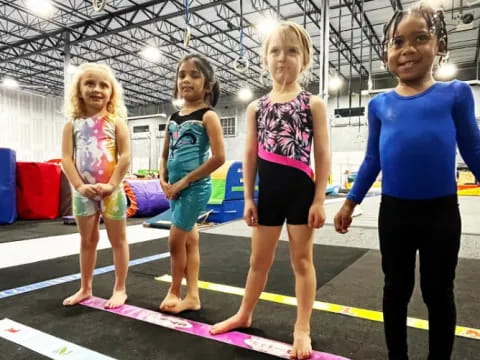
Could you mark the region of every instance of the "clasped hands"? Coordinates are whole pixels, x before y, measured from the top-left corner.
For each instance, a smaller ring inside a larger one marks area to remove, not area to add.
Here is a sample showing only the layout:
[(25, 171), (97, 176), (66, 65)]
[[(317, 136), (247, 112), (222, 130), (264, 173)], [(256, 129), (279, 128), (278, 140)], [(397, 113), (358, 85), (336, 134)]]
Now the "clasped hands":
[(79, 186), (76, 190), (81, 194), (86, 197), (93, 200), (99, 200), (104, 198), (112, 194), (115, 188), (112, 184), (108, 183), (98, 183), (96, 184), (83, 184)]
[(183, 178), (173, 184), (169, 184), (169, 183), (162, 179), (160, 179), (160, 184), (162, 189), (168, 200), (172, 200), (177, 199), (180, 194), (181, 191), (188, 187), (189, 183), (185, 178)]

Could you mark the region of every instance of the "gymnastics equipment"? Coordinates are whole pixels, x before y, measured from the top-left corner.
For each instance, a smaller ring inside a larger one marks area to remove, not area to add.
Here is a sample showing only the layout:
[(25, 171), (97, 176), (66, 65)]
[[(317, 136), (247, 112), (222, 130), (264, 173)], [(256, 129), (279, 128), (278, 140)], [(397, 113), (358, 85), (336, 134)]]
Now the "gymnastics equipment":
[(17, 217), (16, 197), (16, 193), (15, 189), (16, 185), (16, 151), (6, 148), (0, 148), (0, 224), (10, 224), (14, 222)]
[[(72, 214), (72, 197), (71, 186), (66, 176), (62, 170), (61, 172), (60, 177), (60, 193), (59, 216), (67, 216)], [(55, 158), (56, 159), (51, 159), (45, 162), (52, 164), (55, 164), (61, 168), (61, 159)]]
[(64, 216), (72, 214), (72, 193), (70, 184), (66, 176), (62, 171), (60, 177), (61, 175), (60, 182), (60, 197), (59, 212), (59, 216)]
[[(171, 225), (172, 212), (170, 208), (169, 209), (145, 221), (143, 224), (144, 227), (148, 227), (166, 229), (170, 229)], [(201, 224), (206, 222), (212, 212), (206, 210), (201, 212), (201, 213), (197, 219), (197, 224)]]
[(127, 209), (127, 216), (149, 217), (162, 212), (169, 208), (169, 203), (159, 183), (159, 179), (154, 179), (152, 180), (125, 180), (123, 185), (125, 193), (130, 204)]
[(475, 177), (468, 167), (464, 165), (458, 165), (457, 168), (457, 195), (462, 196), (480, 196), (480, 185)]
[(107, 0), (104, 0), (100, 2), (100, 4), (99, 5), (99, 0), (93, 0), (93, 7), (96, 12), (100, 12), (100, 11), (104, 10), (107, 4)]
[(338, 195), (340, 190), (340, 185), (328, 185), (326, 189), (326, 195)]
[(18, 217), (24, 219), (56, 219), (59, 215), (60, 191), (60, 175), (61, 171), (59, 165), (48, 163), (26, 162), (17, 162), (16, 167), (17, 176), (16, 187), (17, 203)]
[[(212, 194), (206, 208), (214, 210), (207, 220), (217, 223), (221, 223), (237, 219), (242, 218), (244, 206), (244, 195), (242, 162), (238, 161), (227, 161), (219, 168), (211, 174), (212, 184)], [(254, 199), (258, 198), (258, 177), (255, 186)]]
[(184, 0), (185, 14), (185, 18), (186, 28), (184, 34), (184, 48), (188, 48), (190, 42), (191, 36), (190, 20), (191, 16), (190, 9), (190, 1), (188, 0)]
[(66, 215), (68, 216), (63, 216), (63, 223), (66, 225), (75, 225), (76, 223), (75, 217), (70, 215)]
[(239, 53), (240, 51), (240, 56), (234, 60), (234, 65), (233, 65), (235, 70), (240, 73), (244, 73), (248, 70), (249, 64), (249, 62), (248, 57), (244, 56), (244, 34), (243, 17), (244, 19), (243, 12), (243, 0), (240, 0), (240, 37), (239, 42), (240, 46)]
[(457, 188), (457, 195), (462, 196), (480, 196), (480, 185), (458, 185)]

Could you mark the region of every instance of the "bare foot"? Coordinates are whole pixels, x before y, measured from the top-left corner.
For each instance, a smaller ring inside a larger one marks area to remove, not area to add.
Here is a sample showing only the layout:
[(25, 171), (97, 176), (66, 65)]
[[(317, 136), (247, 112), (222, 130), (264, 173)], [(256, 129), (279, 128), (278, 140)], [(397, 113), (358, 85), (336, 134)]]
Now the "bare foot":
[(310, 358), (312, 354), (312, 348), (311, 343), (310, 332), (306, 330), (294, 330), (294, 340), (290, 356), (291, 359), (305, 360)]
[(104, 307), (107, 309), (111, 309), (119, 307), (125, 304), (125, 303), (127, 299), (127, 294), (125, 290), (121, 291), (114, 290), (112, 295), (110, 299), (107, 302)]
[(170, 311), (171, 309), (179, 304), (181, 300), (180, 297), (174, 294), (169, 291), (159, 307), (161, 311)]
[(189, 310), (193, 310), (195, 311), (200, 310), (201, 306), (201, 303), (199, 298), (189, 297), (191, 296), (187, 296), (176, 305), (170, 308), (167, 308), (167, 311), (171, 313), (177, 314), (181, 312)]
[(85, 290), (81, 289), (71, 296), (63, 300), (63, 305), (66, 306), (71, 306), (77, 304), (86, 299), (91, 297), (92, 295), (92, 291), (90, 290)]
[(213, 325), (210, 330), (211, 335), (215, 335), (225, 333), (238, 328), (247, 328), (251, 326), (252, 321), (252, 317), (245, 317), (237, 313), (231, 317), (219, 323)]

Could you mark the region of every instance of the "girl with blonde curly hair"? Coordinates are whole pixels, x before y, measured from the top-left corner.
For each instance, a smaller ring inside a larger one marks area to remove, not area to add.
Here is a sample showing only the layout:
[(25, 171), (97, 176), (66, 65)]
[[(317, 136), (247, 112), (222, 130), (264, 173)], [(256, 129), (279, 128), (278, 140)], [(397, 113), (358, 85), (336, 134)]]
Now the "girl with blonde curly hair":
[(113, 250), (115, 269), (115, 283), (112, 296), (104, 306), (111, 308), (123, 305), (127, 299), (126, 284), (129, 256), (128, 244), (126, 238), (126, 200), (121, 183), (130, 165), (130, 143), (128, 129), (126, 122), (127, 113), (123, 98), (123, 90), (110, 67), (102, 64), (87, 63), (79, 66), (74, 76), (65, 104), (65, 110), (68, 120), (64, 128), (62, 144), (62, 162), (63, 170), (72, 186), (72, 207), (81, 238), (80, 262), (81, 274), (81, 289), (63, 301), (64, 306), (74, 305), (92, 296), (92, 288), (93, 272), (96, 260), (96, 249), (99, 238), (99, 217), (102, 215)]

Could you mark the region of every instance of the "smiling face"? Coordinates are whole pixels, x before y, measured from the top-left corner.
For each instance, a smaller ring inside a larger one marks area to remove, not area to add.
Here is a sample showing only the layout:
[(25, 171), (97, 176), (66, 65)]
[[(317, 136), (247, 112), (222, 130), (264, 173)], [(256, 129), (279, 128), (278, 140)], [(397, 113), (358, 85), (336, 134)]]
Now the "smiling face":
[(412, 13), (402, 18), (397, 27), (395, 32), (390, 31), (386, 59), (389, 71), (398, 77), (400, 81), (404, 83), (419, 82), (431, 77), (433, 64), (439, 51), (439, 44), (438, 39), (428, 27), (424, 18), (418, 14)]
[(107, 106), (111, 99), (113, 89), (109, 78), (106, 73), (100, 70), (89, 69), (83, 74), (79, 82), (79, 93), (85, 107), (85, 111), (90, 115), (107, 110)]
[(176, 86), (177, 86), (177, 97), (183, 99), (187, 102), (193, 102), (205, 99), (205, 98), (209, 91), (205, 83), (205, 76), (198, 67), (195, 59), (191, 58), (182, 62), (178, 70)]

